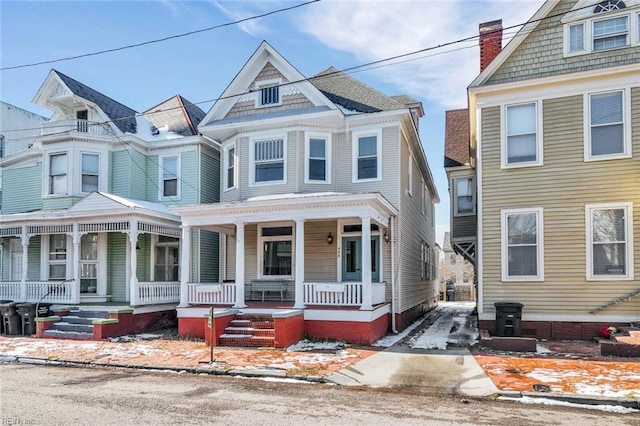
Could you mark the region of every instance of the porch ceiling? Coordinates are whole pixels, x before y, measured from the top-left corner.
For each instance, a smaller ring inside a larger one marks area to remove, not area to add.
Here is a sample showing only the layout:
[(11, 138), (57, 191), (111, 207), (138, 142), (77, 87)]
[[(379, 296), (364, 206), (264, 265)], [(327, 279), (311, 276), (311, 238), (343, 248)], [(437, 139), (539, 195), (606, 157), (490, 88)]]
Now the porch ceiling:
[(260, 223), (302, 219), (309, 220), (327, 220), (369, 216), (374, 221), (385, 227), (389, 227), (389, 219), (398, 213), (397, 209), (392, 205), (379, 193), (306, 193), (302, 194), (283, 194), (251, 198), (241, 201), (171, 208), (181, 216), (183, 226), (204, 227), (216, 227), (220, 232), (229, 233), (234, 230), (230, 226), (240, 223)]

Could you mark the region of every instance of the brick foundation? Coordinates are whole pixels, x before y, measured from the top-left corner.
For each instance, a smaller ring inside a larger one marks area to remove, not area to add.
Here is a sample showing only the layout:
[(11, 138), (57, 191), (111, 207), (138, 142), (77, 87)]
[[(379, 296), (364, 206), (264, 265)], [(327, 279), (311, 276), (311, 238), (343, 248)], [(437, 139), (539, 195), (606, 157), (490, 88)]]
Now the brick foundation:
[[(202, 338), (204, 338), (207, 345), (211, 345), (211, 335), (213, 334), (214, 346), (218, 346), (220, 337), (225, 331), (225, 330), (236, 317), (234, 313), (228, 313), (221, 316), (216, 316), (213, 321), (213, 333), (208, 325), (208, 319), (206, 318), (201, 319), (195, 318), (179, 318), (179, 324), (184, 320), (199, 320), (202, 331)], [(192, 324), (194, 327), (198, 327), (195, 322), (189, 321), (188, 324)], [(195, 337), (200, 337), (193, 334), (190, 334)]]
[(304, 314), (301, 312), (297, 315), (285, 317), (275, 317), (274, 322), (275, 340), (274, 344), (276, 348), (286, 348), (300, 341), (303, 336), (305, 327)]
[(331, 339), (343, 341), (354, 344), (370, 345), (384, 335), (388, 331), (389, 327), (390, 319), (389, 315), (383, 315), (372, 322), (338, 321), (305, 321), (305, 333), (316, 339)]
[(396, 328), (399, 332), (403, 330), (414, 323), (418, 319), (425, 315), (429, 311), (437, 306), (438, 299), (437, 297), (432, 299), (405, 311), (395, 316), (396, 322)]
[(94, 340), (100, 340), (112, 337), (138, 333), (146, 331), (150, 329), (157, 328), (164, 323), (168, 324), (175, 323), (176, 315), (176, 310), (165, 311), (136, 314), (135, 315), (131, 312), (116, 312), (110, 313), (111, 319), (118, 319), (117, 323), (94, 324)]
[[(610, 326), (621, 327), (628, 326), (628, 323), (608, 323), (586, 322), (562, 322), (540, 321), (522, 321), (521, 326), (521, 337), (533, 337), (538, 339), (561, 340), (582, 340), (589, 341), (600, 336), (600, 331), (603, 326)], [(480, 320), (479, 325), (480, 329), (488, 330), (493, 335), (495, 335), (495, 320)]]

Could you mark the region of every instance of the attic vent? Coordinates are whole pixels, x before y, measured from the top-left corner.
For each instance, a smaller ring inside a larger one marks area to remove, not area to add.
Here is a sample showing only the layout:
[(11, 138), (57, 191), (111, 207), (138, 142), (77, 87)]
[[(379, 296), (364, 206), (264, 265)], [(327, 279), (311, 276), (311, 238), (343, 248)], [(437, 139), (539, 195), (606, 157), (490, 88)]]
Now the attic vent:
[(606, 0), (594, 6), (594, 13), (601, 13), (610, 11), (623, 9), (626, 8), (626, 4), (621, 0)]

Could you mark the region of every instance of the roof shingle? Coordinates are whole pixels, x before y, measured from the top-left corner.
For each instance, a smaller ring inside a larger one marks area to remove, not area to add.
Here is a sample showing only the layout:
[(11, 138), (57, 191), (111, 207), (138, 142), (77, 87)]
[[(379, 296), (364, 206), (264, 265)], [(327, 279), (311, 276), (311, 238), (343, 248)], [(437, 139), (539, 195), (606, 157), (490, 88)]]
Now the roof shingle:
[(469, 137), (469, 120), (468, 109), (459, 109), (446, 111), (445, 144), (445, 156), (444, 167), (455, 167), (470, 164)]

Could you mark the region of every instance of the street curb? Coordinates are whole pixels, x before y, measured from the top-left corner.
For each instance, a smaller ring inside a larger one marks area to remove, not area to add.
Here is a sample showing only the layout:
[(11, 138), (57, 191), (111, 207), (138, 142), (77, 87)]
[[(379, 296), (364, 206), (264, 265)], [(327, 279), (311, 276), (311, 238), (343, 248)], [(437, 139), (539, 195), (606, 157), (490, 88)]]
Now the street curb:
[(285, 379), (310, 382), (313, 383), (330, 383), (320, 376), (304, 376), (296, 374), (289, 375), (283, 370), (264, 368), (253, 368), (249, 369), (235, 368), (228, 369), (211, 367), (212, 366), (194, 367), (168, 366), (156, 366), (140, 364), (108, 363), (98, 361), (76, 360), (68, 360), (56, 358), (46, 358), (15, 356), (9, 356), (0, 354), (0, 363), (15, 363), (58, 366), (86, 366), (107, 367), (162, 372), (169, 372), (199, 374), (234, 376), (239, 376), (249, 378), (264, 378)]
[(499, 391), (496, 395), (512, 398), (520, 398), (524, 397), (542, 399), (548, 399), (582, 405), (603, 405), (620, 406), (640, 410), (640, 400), (631, 399), (613, 398), (596, 396), (578, 395), (551, 393), (546, 393), (519, 391)]

